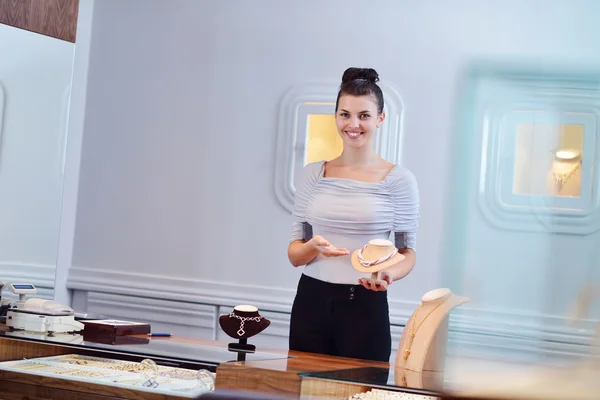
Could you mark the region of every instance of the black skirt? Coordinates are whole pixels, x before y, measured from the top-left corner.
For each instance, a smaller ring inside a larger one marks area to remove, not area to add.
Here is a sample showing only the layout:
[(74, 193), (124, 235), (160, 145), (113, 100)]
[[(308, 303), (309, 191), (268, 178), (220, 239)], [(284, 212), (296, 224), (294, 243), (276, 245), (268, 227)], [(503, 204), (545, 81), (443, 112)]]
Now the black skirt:
[(303, 274), (299, 282), (296, 296), (292, 308), (289, 339), (289, 348), (292, 350), (377, 361), (388, 362), (391, 354), (391, 337), (387, 291), (378, 292), (369, 290), (360, 285), (334, 284), (309, 277)]

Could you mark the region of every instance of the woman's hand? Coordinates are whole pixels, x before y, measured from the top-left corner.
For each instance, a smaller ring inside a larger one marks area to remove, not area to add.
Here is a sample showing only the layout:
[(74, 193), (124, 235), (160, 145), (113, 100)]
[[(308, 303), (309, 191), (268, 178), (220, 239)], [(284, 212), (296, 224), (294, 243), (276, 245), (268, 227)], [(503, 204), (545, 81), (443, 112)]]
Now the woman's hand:
[(350, 254), (348, 250), (344, 248), (338, 248), (332, 245), (320, 235), (315, 235), (309, 242), (319, 253), (326, 257), (333, 257), (342, 256)]
[(362, 278), (357, 282), (367, 289), (375, 291), (386, 291), (388, 287), (393, 281), (393, 279), (390, 273), (385, 271), (380, 271), (378, 275), (378, 279), (366, 278)]

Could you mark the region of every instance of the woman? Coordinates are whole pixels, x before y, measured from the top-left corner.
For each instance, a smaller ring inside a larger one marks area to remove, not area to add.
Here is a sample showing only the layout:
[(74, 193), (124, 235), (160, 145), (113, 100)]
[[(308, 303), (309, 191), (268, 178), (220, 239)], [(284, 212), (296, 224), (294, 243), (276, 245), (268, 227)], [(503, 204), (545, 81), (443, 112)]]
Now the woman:
[(391, 351), (391, 338), (386, 285), (375, 285), (368, 275), (357, 271), (351, 265), (350, 252), (363, 247), (370, 239), (391, 239), (405, 258), (382, 271), (381, 278), (389, 284), (406, 276), (412, 269), (416, 260), (415, 246), (419, 215), (419, 197), (416, 179), (410, 171), (398, 165), (393, 165), (377, 155), (373, 147), (373, 138), (377, 129), (385, 119), (383, 94), (376, 82), (380, 79), (374, 69), (350, 68), (344, 72), (336, 103), (335, 118), (338, 132), (343, 141), (343, 151), (339, 157), (330, 161), (311, 163), (305, 166), (295, 194), (294, 221), (288, 252), (289, 261), (296, 267), (305, 265), (292, 310), (289, 342), (290, 350), (301, 351), (388, 362)]

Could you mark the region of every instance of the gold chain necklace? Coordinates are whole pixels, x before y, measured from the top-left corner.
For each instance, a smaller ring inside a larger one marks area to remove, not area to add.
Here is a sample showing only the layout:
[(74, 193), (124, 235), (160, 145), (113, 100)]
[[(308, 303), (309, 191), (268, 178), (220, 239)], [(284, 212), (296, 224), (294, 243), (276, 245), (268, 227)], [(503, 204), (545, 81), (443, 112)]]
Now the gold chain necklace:
[(417, 310), (415, 312), (412, 324), (411, 332), (409, 338), (409, 342), (406, 349), (404, 351), (404, 355), (402, 359), (407, 360), (411, 352), (412, 343), (416, 333), (420, 327), (423, 323), (429, 316), (432, 313), (442, 304), (446, 301), (447, 297), (446, 297), (435, 306), (423, 319), (415, 329), (415, 322), (417, 318), (418, 313), (421, 308), (422, 304), (418, 306)]

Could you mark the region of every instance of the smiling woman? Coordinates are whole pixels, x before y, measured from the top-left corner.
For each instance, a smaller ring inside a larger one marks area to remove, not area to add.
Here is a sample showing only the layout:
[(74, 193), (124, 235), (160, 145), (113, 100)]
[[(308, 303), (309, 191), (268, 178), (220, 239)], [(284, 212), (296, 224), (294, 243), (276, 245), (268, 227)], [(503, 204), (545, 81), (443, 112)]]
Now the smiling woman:
[[(295, 350), (388, 362), (391, 352), (391, 339), (386, 288), (389, 284), (406, 276), (413, 268), (416, 258), (416, 235), (419, 217), (419, 197), (416, 179), (410, 171), (379, 156), (374, 149), (374, 136), (385, 119), (383, 94), (376, 82), (380, 79), (374, 69), (349, 68), (344, 73), (336, 101), (335, 118), (337, 133), (342, 142), (342, 153), (332, 160), (311, 162), (305, 166), (296, 190), (293, 215), (295, 219), (287, 254), (293, 266), (305, 265), (293, 306), (290, 327), (290, 349)], [(379, 273), (379, 281), (371, 280), (371, 274), (358, 271), (352, 267), (350, 253), (374, 239), (387, 239), (394, 238), (397, 251), (404, 256)]]

